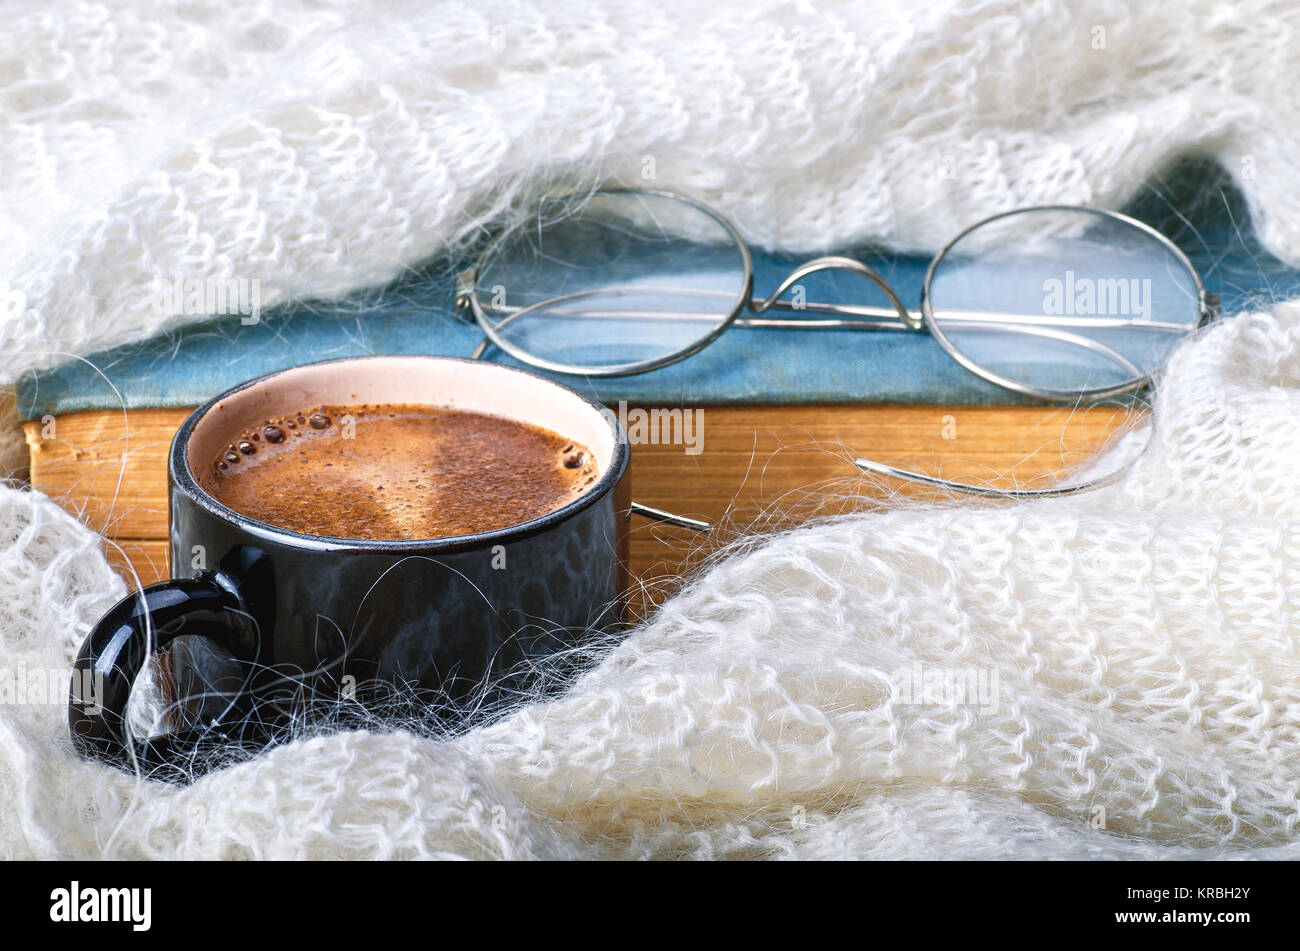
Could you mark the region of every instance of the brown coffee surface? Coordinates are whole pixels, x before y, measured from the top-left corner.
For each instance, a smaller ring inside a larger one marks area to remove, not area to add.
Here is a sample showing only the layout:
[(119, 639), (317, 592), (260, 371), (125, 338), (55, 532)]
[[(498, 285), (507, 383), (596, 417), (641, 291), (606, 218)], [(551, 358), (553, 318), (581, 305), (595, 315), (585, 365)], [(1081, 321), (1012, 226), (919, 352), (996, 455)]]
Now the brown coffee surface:
[(484, 532), (522, 523), (565, 506), (596, 481), (599, 472), (589, 449), (545, 428), (480, 413), (447, 408), (402, 404), (344, 406), (318, 406), (263, 421), (240, 436), (198, 476), (203, 489), (227, 507), (256, 520), (310, 535), (376, 540), (410, 540), (440, 538)]

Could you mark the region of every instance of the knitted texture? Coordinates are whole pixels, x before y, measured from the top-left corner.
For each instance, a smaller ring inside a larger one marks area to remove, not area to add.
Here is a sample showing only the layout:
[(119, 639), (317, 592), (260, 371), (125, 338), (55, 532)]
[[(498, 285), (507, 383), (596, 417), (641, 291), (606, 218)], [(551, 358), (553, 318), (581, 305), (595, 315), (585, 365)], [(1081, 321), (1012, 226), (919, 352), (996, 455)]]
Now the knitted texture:
[[(1298, 857), (1300, 712), (1295, 421), (1300, 413), (1300, 307), (1285, 305), (1216, 326), (1180, 354), (1160, 386), (1155, 443), (1122, 483), (1087, 495), (1013, 506), (914, 506), (827, 523), (748, 545), (695, 581), (563, 695), (451, 741), (397, 731), (310, 737), (178, 789), (153, 785), (71, 756), (61, 688), (39, 697), (30, 675), (63, 683), (78, 641), (124, 589), (98, 551), (99, 539), (39, 494), (0, 488), (0, 690), (25, 678), (0, 704), (0, 855), (53, 857), (434, 856), (535, 857), (1196, 857), (1223, 853)], [(486, 1), (472, 4), (140, 3), (124, 9), (56, 2), (6, 18), (0, 33), (0, 262), (0, 379), (163, 330), (189, 318), (155, 312), (156, 279), (258, 279), (263, 305), (383, 282), (430, 255), (454, 249), (547, 189), (606, 180), (681, 189), (719, 206), (757, 243), (803, 249), (877, 239), (905, 248), (932, 248), (985, 213), (1036, 202), (1123, 205), (1176, 154), (1212, 154), (1237, 178), (1268, 249), (1300, 264), (1300, 200), (1294, 187), (1298, 10), (1289, 4), (986, 3), (817, 4), (555, 3)]]
[(1046, 201), (1121, 206), (1173, 157), (1199, 151), (1219, 157), (1243, 188), (1266, 246), (1300, 264), (1300, 203), (1291, 172), (1300, 143), (1300, 105), (1290, 87), (1300, 64), (1295, 4), (1070, 2), (818, 3), (816, 12), (786, 2), (728, 3), (480, 0), (474, 3), (143, 2), (120, 8), (55, 0), (7, 20), (0, 38), (0, 258), (4, 279), (25, 305), (0, 325), (0, 379), (156, 332), (185, 318), (154, 313), (155, 279), (259, 279), (264, 305), (390, 280), (413, 262), (457, 246), (509, 209), (549, 188), (605, 180), (677, 188), (722, 208), (756, 242), (802, 249), (876, 238), (901, 247), (934, 248), (976, 219), (999, 210)]
[[(1159, 390), (1153, 445), (1122, 482), (1100, 491), (1025, 504), (917, 506), (837, 520), (751, 543), (699, 577), (557, 699), (533, 704), (458, 738), (437, 740), (402, 731), (323, 734), (280, 747), (177, 790), (75, 759), (67, 741), (61, 697), (0, 707), (0, 850), (10, 856), (226, 857), (1199, 857), (1229, 854), (1300, 858), (1300, 476), (1294, 466), (1295, 420), (1300, 417), (1300, 303), (1218, 324), (1178, 354)], [(123, 589), (97, 550), (94, 536), (37, 494), (6, 489), (0, 496), (0, 583), (10, 595), (0, 609), (0, 670), (52, 670), (65, 676), (77, 641)]]

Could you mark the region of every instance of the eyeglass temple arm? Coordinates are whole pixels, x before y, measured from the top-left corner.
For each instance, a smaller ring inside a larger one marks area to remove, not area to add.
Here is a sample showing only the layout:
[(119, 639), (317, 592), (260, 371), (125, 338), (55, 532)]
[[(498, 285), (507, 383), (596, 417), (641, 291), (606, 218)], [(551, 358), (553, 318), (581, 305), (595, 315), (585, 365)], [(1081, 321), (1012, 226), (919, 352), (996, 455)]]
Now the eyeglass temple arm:
[[(798, 302), (778, 299), (809, 271), (801, 269), (792, 274), (769, 298), (746, 301), (751, 310), (760, 313), (773, 309), (791, 312), (830, 314), (829, 319), (738, 316), (731, 325), (744, 328), (881, 330), (912, 332), (923, 329), (924, 317), (920, 312), (865, 305), (835, 304), (820, 301)], [(1026, 331), (1038, 325), (1100, 329), (1130, 328), (1148, 332), (1187, 333), (1188, 324), (1108, 318), (1018, 315), (946, 310), (938, 319), (939, 324), (962, 324), (987, 330)], [(651, 317), (668, 320), (715, 319), (717, 315), (676, 311), (651, 312), (629, 311), (622, 314), (601, 314), (604, 319), (612, 316)], [(460, 318), (471, 325), (475, 321), (471, 287), (458, 293), (455, 306)], [(1204, 293), (1199, 325), (1216, 318), (1219, 312), (1218, 298), (1213, 294)], [(497, 309), (506, 315), (497, 324), (499, 329), (530, 313), (533, 308), (503, 307)], [(712, 292), (699, 289), (659, 288), (659, 292), (700, 295)], [(490, 344), (485, 340), (474, 353), (474, 358), (481, 357)], [(571, 316), (583, 316), (581, 312), (556, 311)], [(907, 323), (901, 320), (906, 311)]]
[[(1117, 481), (1136, 460), (1131, 459), (1117, 470), (1100, 477), (1041, 489), (1010, 489), (959, 482), (894, 466), (859, 456), (852, 461), (860, 471), (976, 496), (1017, 500), (1025, 500), (1065, 496), (1103, 486)], [(1141, 371), (1119, 353), (1095, 341), (1073, 334), (1041, 328), (1026, 328), (1025, 332), (1044, 336), (1083, 346), (1114, 361), (1127, 373), (1133, 376), (1141, 376)], [(1216, 297), (1210, 306), (1218, 306)]]
[(1132, 463), (1128, 464), (1116, 471), (1091, 480), (1039, 489), (1009, 489), (958, 482), (882, 463), (862, 457), (857, 457), (852, 462), (859, 470), (896, 479), (981, 497), (1024, 500), (1065, 496), (1103, 486), (1114, 482), (1124, 475)]
[(660, 523), (688, 529), (700, 533), (705, 533), (711, 530), (712, 526), (708, 521), (683, 516), (636, 502), (631, 502), (625, 516), (625, 520), (634, 515), (639, 515)]

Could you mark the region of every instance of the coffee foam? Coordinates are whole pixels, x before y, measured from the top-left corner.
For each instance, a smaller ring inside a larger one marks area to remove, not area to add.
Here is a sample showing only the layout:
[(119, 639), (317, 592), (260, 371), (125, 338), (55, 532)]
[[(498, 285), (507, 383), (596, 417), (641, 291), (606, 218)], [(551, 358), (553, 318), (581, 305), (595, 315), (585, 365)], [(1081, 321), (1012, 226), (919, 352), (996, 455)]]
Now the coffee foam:
[(250, 518), (306, 534), (343, 538), (405, 540), (444, 538), (504, 528), (537, 518), (572, 502), (598, 480), (599, 466), (587, 447), (542, 427), (491, 415), (450, 408), (404, 404), (367, 404), (351, 406), (325, 405), (264, 419), (244, 430), (198, 473), (201, 487), (225, 505)]

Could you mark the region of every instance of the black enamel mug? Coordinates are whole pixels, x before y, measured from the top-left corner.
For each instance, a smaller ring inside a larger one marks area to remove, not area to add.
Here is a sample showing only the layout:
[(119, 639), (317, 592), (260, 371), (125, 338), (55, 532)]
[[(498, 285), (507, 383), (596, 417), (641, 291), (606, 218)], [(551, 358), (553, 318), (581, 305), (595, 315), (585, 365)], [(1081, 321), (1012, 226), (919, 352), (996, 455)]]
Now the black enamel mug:
[[(422, 356), (386, 356), (329, 361), (282, 370), (236, 386), (194, 411), (178, 430), (169, 453), (171, 580), (149, 586), (119, 602), (88, 635), (76, 659), (69, 709), (71, 738), (80, 754), (162, 778), (184, 780), (214, 762), (211, 751), (257, 749), (273, 741), (288, 725), (330, 709), (376, 710), (397, 696), (454, 721), (524, 687), (535, 662), (621, 624), (626, 545), (628, 443), (614, 414), (559, 383), (529, 372), (490, 363)], [(572, 502), (547, 515), (499, 530), (432, 540), (378, 541), (306, 535), (244, 517), (202, 490), (195, 475), (253, 424), (307, 405), (418, 404), (481, 412), (542, 426), (590, 448), (598, 465), (599, 478)], [(133, 684), (152, 655), (162, 651), (170, 671), (165, 690), (173, 731), (146, 739), (133, 739), (125, 716)]]

